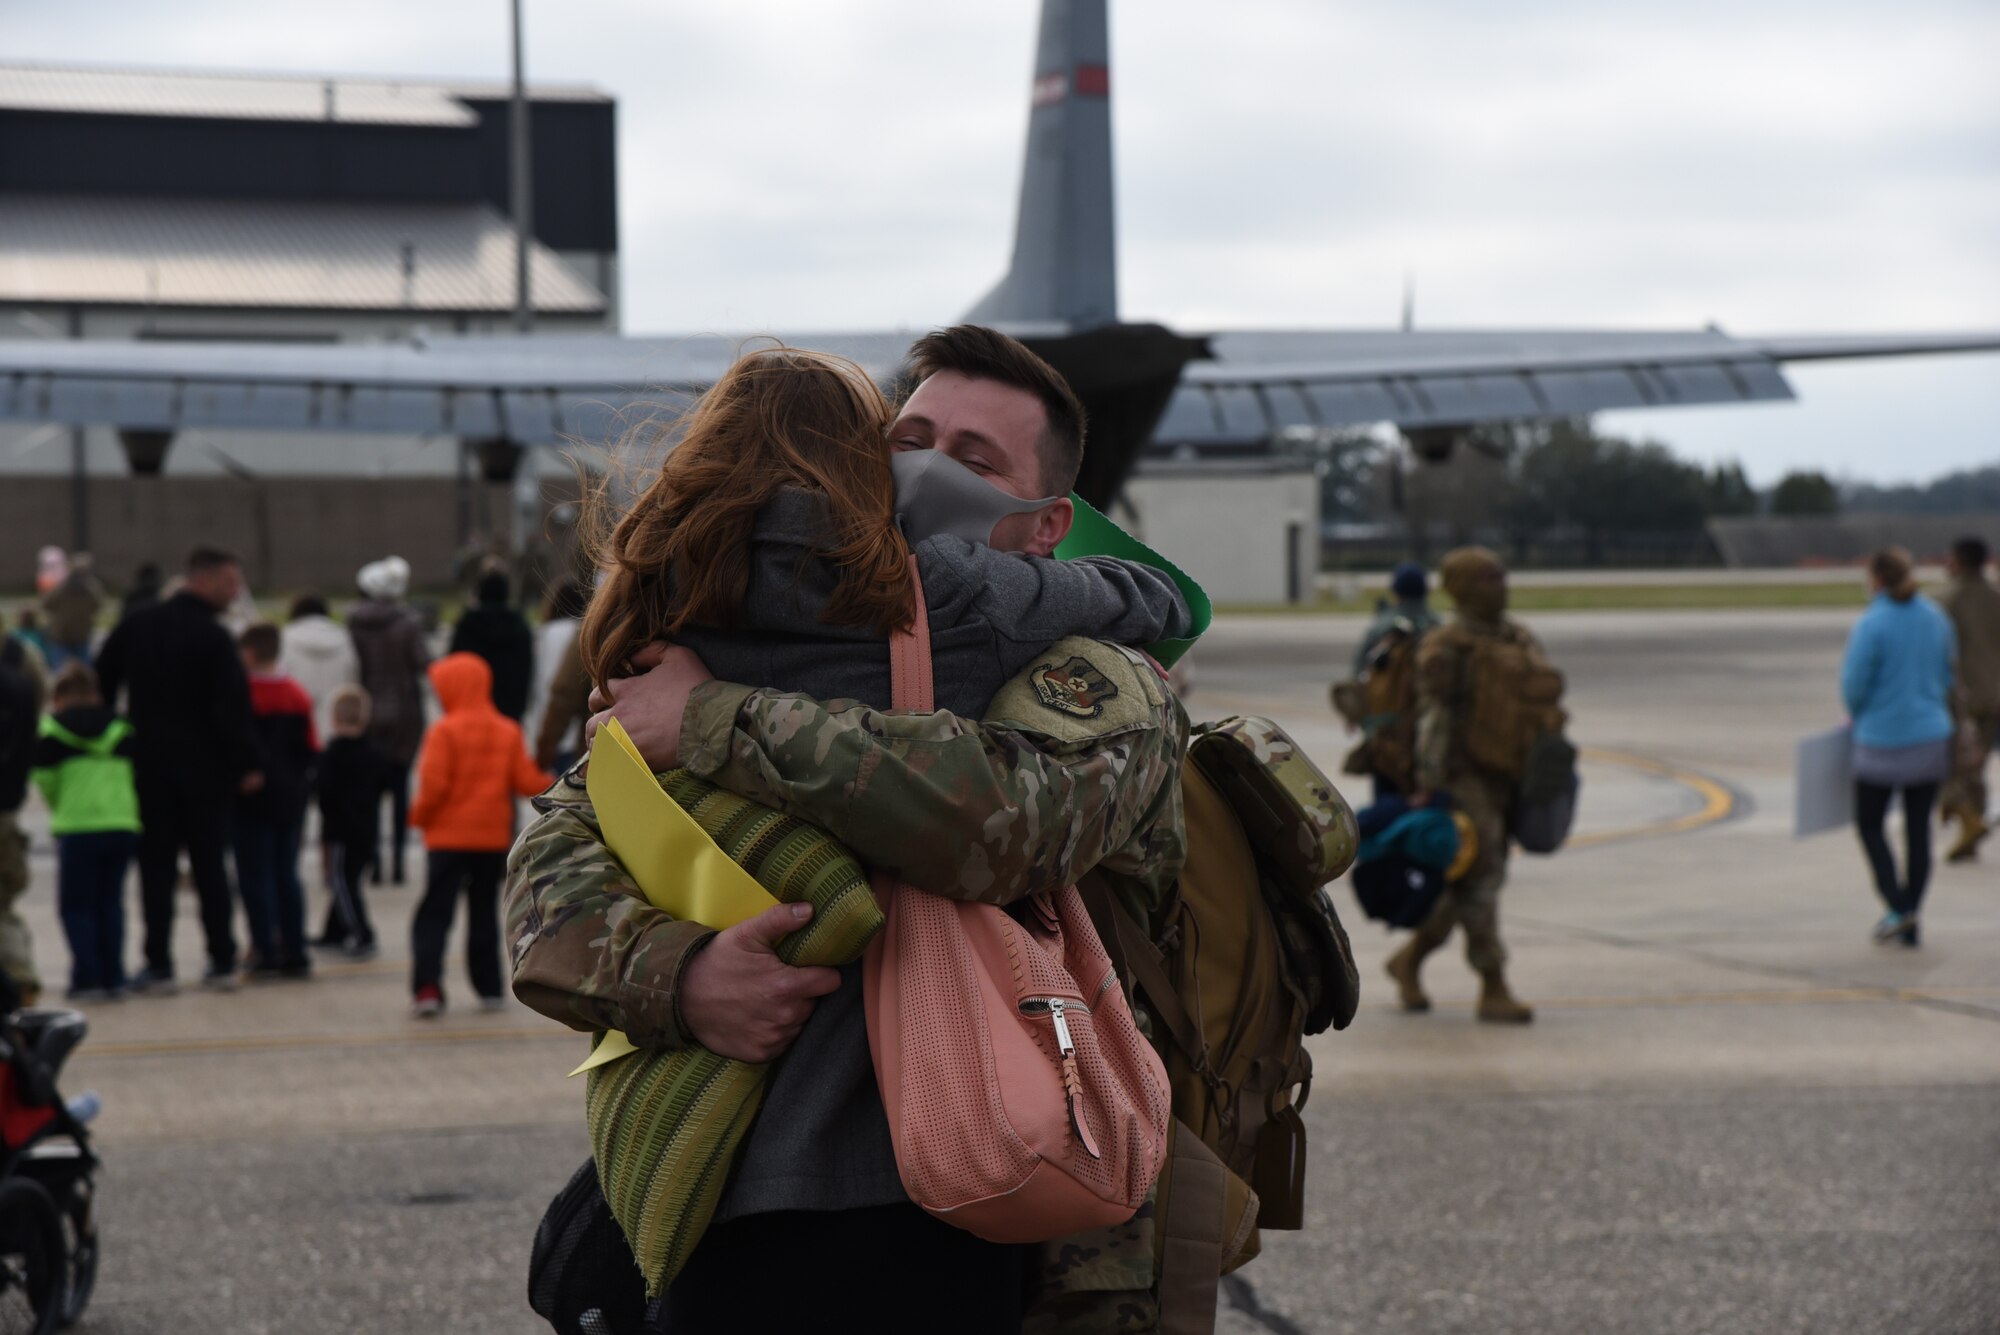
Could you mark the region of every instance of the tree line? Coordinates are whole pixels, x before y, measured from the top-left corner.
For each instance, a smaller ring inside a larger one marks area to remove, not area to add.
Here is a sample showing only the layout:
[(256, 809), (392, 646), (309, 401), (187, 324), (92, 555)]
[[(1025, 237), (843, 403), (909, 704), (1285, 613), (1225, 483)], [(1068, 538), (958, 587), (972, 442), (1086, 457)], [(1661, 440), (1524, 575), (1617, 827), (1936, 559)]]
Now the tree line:
[(1928, 488), (1844, 487), (1822, 471), (1789, 472), (1767, 491), (1756, 488), (1735, 461), (1707, 467), (1680, 458), (1661, 442), (1627, 439), (1597, 432), (1587, 418), (1490, 426), (1444, 465), (1414, 465), (1397, 445), (1369, 431), (1301, 433), (1290, 445), (1315, 457), (1321, 481), (1323, 517), (1330, 523), (1366, 524), (1401, 519), (1457, 532), (1576, 530), (1589, 542), (1613, 533), (1690, 533), (1702, 531), (1710, 518), (1741, 515), (1826, 516), (1849, 510), (2000, 507), (2000, 467), (1942, 479)]

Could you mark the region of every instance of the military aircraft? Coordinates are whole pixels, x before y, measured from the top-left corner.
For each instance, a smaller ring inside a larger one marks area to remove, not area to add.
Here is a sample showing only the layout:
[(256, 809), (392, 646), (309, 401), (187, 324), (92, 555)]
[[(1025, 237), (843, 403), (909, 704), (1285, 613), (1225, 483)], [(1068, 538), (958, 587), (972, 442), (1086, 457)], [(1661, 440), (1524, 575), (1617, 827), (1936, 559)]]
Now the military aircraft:
[[(1420, 458), (1439, 462), (1486, 424), (1617, 409), (1793, 399), (1781, 365), (1812, 360), (2000, 350), (2000, 333), (1739, 339), (1714, 328), (1690, 331), (1182, 331), (1118, 318), (1106, 0), (1044, 0), (1031, 88), (1031, 112), (1011, 267), (966, 318), (1000, 327), (1026, 341), (1070, 378), (1089, 410), (1091, 443), (1077, 491), (1100, 506), (1110, 502), (1148, 441), (1244, 444), (1296, 427), (1393, 422)], [(523, 448), (612, 440), (632, 404), (686, 402), (732, 362), (743, 340), (719, 336), (672, 338), (568, 335), (437, 339), (374, 345), (0, 341), (0, 421), (98, 423), (118, 427), (136, 468), (156, 467), (174, 433), (189, 428), (328, 429), (459, 436), (475, 446), (491, 475), (506, 476)], [(851, 356), (887, 385), (907, 357), (908, 334), (816, 334), (789, 341)]]

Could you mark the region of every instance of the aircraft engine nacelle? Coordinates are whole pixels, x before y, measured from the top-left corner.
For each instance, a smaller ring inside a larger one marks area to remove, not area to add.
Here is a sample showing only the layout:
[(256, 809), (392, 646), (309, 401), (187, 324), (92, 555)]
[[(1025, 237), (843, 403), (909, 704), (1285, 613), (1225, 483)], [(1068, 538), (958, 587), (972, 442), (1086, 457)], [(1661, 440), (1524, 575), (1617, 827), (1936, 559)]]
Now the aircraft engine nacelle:
[(126, 456), (132, 475), (145, 477), (158, 476), (162, 473), (168, 452), (174, 441), (176, 433), (170, 430), (120, 428), (116, 433)]
[(1444, 425), (1436, 426), (1398, 428), (1402, 437), (1417, 458), (1426, 464), (1441, 464), (1448, 461), (1456, 448), (1462, 444), (1469, 445), (1473, 443), (1474, 429), (1468, 425)]

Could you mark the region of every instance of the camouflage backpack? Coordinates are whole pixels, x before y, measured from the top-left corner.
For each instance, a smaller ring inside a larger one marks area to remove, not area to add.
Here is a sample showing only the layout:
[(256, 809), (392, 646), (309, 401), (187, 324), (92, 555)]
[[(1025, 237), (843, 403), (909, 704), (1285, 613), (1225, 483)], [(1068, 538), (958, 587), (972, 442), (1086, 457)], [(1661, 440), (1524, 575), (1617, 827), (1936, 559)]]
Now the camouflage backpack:
[(1358, 1001), (1358, 978), (1347, 938), (1325, 886), (1344, 872), (1358, 847), (1356, 820), (1339, 792), (1277, 724), (1262, 718), (1236, 717), (1197, 726), (1182, 773), (1188, 856), (1175, 896), (1148, 931), (1113, 894), (1085, 892), (1103, 938), (1155, 1028), (1172, 1090), (1177, 1135), (1158, 1197), (1155, 1239), (1163, 1320), (1178, 1295), (1199, 1310), (1203, 1286), (1211, 1301), (1219, 1276), (1257, 1254), (1256, 1229), (1302, 1227), (1306, 1132), (1300, 1116), (1313, 1075), (1304, 1037), (1350, 1023)]
[(1341, 716), (1363, 732), (1362, 740), (1345, 758), (1342, 772), (1357, 775), (1382, 775), (1402, 789), (1408, 789), (1413, 777), (1417, 704), (1417, 653), (1426, 630), (1399, 616), (1371, 649), (1357, 679), (1335, 683), (1331, 689), (1332, 703)]
[(1565, 684), (1563, 674), (1551, 665), (1533, 638), (1510, 625), (1508, 635), (1475, 635), (1458, 626), (1445, 627), (1433, 634), (1462, 641), (1471, 650), (1462, 659), (1466, 674), (1458, 689), (1464, 722), (1463, 743), (1467, 757), (1481, 769), (1517, 784), (1528, 774), (1530, 758), (1542, 738), (1562, 733), (1567, 716), (1560, 704)]

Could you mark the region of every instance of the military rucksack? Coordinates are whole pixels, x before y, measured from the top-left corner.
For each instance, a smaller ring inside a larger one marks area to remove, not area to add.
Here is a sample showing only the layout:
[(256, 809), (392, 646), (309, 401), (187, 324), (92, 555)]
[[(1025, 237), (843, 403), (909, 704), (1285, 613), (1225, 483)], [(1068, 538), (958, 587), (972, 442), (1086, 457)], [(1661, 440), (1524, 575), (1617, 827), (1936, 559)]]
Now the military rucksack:
[(1356, 679), (1334, 683), (1331, 693), (1335, 709), (1364, 736), (1343, 761), (1343, 773), (1382, 776), (1401, 789), (1408, 790), (1413, 780), (1417, 703), (1417, 653), (1426, 630), (1404, 617), (1397, 617), (1371, 648)]
[(1549, 663), (1533, 640), (1518, 630), (1507, 636), (1473, 634), (1456, 625), (1433, 633), (1456, 641), (1467, 650), (1462, 660), (1465, 677), (1456, 686), (1465, 755), (1483, 771), (1517, 784), (1524, 776), (1538, 739), (1562, 732), (1567, 716), (1560, 704), (1564, 689), (1564, 676)]
[[(1188, 857), (1174, 897), (1148, 930), (1095, 876), (1083, 885), (1107, 947), (1153, 1021), (1171, 1087), (1178, 1136), (1162, 1186), (1156, 1228), (1164, 1316), (1178, 1290), (1205, 1282), (1211, 1294), (1217, 1277), (1256, 1255), (1256, 1228), (1297, 1229), (1302, 1223), (1306, 1133), (1300, 1115), (1310, 1088), (1313, 1066), (1302, 1039), (1350, 1023), (1358, 1002), (1358, 976), (1346, 935), (1325, 886), (1347, 868), (1359, 840), (1353, 814), (1339, 792), (1277, 724), (1261, 718), (1236, 717), (1197, 727), (1181, 774)], [(1190, 1257), (1178, 1219), (1208, 1231), (1209, 1269)], [(1216, 1211), (1224, 1215), (1217, 1244)], [(1192, 1173), (1203, 1174), (1197, 1196)]]
[(1561, 706), (1565, 677), (1548, 662), (1534, 639), (1511, 625), (1506, 635), (1476, 634), (1454, 625), (1438, 632), (1437, 647), (1461, 647), (1460, 678), (1453, 687), (1461, 731), (1459, 740), (1467, 759), (1480, 769), (1508, 782), (1513, 788), (1512, 806), (1507, 815), (1510, 836), (1526, 853), (1553, 854), (1565, 842), (1574, 819), (1579, 789), (1576, 749), (1564, 735), (1567, 713)]

